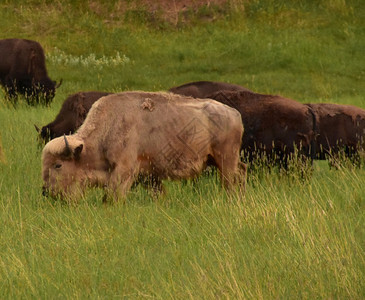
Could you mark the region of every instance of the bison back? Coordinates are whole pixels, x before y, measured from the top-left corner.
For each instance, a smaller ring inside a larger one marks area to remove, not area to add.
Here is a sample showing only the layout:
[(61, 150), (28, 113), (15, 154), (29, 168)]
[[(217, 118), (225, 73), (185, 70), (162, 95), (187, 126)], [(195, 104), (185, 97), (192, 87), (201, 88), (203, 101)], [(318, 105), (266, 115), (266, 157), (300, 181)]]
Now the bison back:
[(214, 150), (218, 145), (227, 144), (233, 148), (237, 146), (237, 157), (243, 130), (242, 122), (239, 114), (236, 110), (209, 99), (197, 99), (166, 93), (126, 92), (102, 98), (95, 103), (77, 134), (83, 139), (95, 144), (91, 147), (100, 148), (101, 144), (106, 150), (105, 155), (115, 162), (127, 153), (129, 158), (138, 162), (143, 170), (150, 172), (156, 172), (162, 177), (179, 178), (190, 177), (199, 173), (202, 169), (209, 156), (214, 156)]
[(302, 149), (304, 153), (309, 154), (310, 149), (314, 135), (314, 119), (307, 106), (296, 101), (279, 96), (265, 95), (256, 93), (241, 91), (235, 92), (225, 91), (221, 91), (208, 96), (209, 97), (237, 109), (241, 115), (245, 130), (242, 141), (242, 149), (248, 152), (251, 156), (255, 153), (260, 154), (260, 152), (273, 153), (271, 152), (281, 153), (285, 155), (292, 153), (297, 149)]
[(220, 91), (226, 90), (231, 91), (250, 91), (244, 87), (239, 85), (221, 82), (207, 81), (195, 81), (197, 82), (192, 82), (175, 87), (169, 89), (169, 92), (186, 96), (190, 96), (196, 98), (206, 98), (213, 93)]

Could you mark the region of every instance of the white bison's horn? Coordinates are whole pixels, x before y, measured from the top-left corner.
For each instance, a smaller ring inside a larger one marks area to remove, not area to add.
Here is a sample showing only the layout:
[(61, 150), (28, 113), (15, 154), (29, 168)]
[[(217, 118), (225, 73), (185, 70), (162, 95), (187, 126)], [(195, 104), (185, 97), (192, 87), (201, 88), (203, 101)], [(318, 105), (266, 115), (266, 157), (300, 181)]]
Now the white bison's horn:
[(71, 153), (71, 149), (68, 142), (65, 133), (64, 135), (64, 139), (66, 147), (66, 151), (67, 153)]

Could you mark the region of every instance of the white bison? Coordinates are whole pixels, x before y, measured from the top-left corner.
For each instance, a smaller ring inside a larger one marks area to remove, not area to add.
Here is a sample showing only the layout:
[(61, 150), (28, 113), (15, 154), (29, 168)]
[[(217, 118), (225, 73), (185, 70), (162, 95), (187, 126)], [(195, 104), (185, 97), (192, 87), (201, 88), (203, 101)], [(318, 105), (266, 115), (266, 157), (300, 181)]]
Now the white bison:
[(101, 186), (115, 199), (122, 198), (135, 182), (147, 183), (155, 190), (162, 190), (161, 179), (180, 179), (191, 178), (200, 174), (207, 165), (214, 165), (219, 169), (222, 182), (228, 188), (236, 181), (239, 174), (239, 157), (243, 126), (239, 112), (232, 108), (210, 99), (195, 99), (170, 93), (134, 92), (124, 92), (100, 98), (92, 107), (84, 123), (75, 134), (54, 139), (45, 145), (42, 155), (42, 172), (44, 183), (44, 191), (52, 196), (69, 197), (78, 197), (87, 186)]

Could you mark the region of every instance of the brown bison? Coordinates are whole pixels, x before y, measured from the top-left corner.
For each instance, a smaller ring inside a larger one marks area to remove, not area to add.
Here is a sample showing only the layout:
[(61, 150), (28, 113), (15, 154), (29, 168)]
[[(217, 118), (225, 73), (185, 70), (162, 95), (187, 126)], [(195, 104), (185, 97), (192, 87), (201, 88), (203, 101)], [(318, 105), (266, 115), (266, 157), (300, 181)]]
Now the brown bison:
[(226, 83), (222, 82), (206, 81), (196, 81), (179, 86), (175, 87), (169, 89), (169, 92), (182, 95), (189, 96), (196, 98), (207, 98), (207, 96), (219, 91), (225, 90), (232, 91), (251, 91), (246, 88), (239, 85)]
[(31, 104), (42, 101), (46, 104), (50, 103), (54, 97), (56, 88), (62, 83), (56, 86), (56, 82), (51, 80), (48, 76), (45, 63), (45, 57), (44, 52), (41, 46), (38, 42), (24, 39), (4, 39), (0, 41), (0, 82), (4, 87), (10, 99), (14, 99), (18, 93), (25, 95), (28, 103)]
[(72, 134), (81, 126), (85, 119), (91, 107), (95, 101), (104, 96), (111, 94), (106, 92), (80, 92), (71, 95), (67, 97), (54, 121), (44, 126), (40, 129), (36, 128), (39, 134), (41, 139), (46, 142), (57, 137), (61, 136), (65, 134)]
[(75, 134), (54, 139), (45, 145), (42, 155), (42, 172), (44, 183), (44, 190), (53, 196), (72, 198), (79, 196), (86, 186), (98, 186), (106, 188), (115, 199), (122, 198), (135, 182), (146, 180), (156, 190), (162, 190), (161, 180), (190, 178), (200, 174), (206, 165), (213, 165), (218, 168), (224, 185), (230, 187), (238, 176), (239, 154), (243, 128), (239, 111), (210, 99), (201, 100), (168, 93), (126, 92), (104, 97), (95, 102), (82, 126)]
[(242, 149), (244, 152), (244, 158), (250, 161), (260, 158), (265, 157), (272, 162), (277, 162), (285, 167), (289, 158), (294, 154), (297, 148), (299, 156), (304, 159), (308, 156), (313, 158), (315, 145), (314, 140), (315, 118), (313, 113), (309, 107), (296, 101), (279, 96), (267, 95), (244, 91), (220, 91), (207, 97), (237, 109), (241, 114), (245, 130), (242, 140)]
[(316, 158), (320, 159), (324, 159), (329, 156), (336, 156), (342, 149), (349, 158), (358, 153), (360, 149), (365, 150), (365, 110), (351, 105), (346, 105), (323, 103), (317, 103), (315, 104), (307, 104), (315, 113), (317, 121), (316, 154)]

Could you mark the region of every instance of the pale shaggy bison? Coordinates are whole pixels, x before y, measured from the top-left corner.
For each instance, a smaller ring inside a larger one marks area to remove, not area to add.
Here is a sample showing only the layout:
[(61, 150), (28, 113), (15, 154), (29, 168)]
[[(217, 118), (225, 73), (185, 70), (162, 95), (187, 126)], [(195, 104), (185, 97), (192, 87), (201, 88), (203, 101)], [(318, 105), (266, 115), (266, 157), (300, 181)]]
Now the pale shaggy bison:
[(234, 109), (210, 99), (195, 99), (169, 93), (125, 92), (100, 98), (92, 107), (84, 123), (74, 135), (59, 137), (46, 144), (42, 154), (42, 172), (44, 183), (44, 190), (53, 196), (69, 197), (73, 198), (79, 196), (86, 186), (102, 186), (115, 199), (123, 198), (134, 183), (147, 182), (156, 190), (161, 190), (161, 179), (182, 179), (196, 177), (208, 165), (215, 165), (219, 170), (223, 184), (229, 188), (239, 177), (239, 156), (243, 127), (240, 114)]

